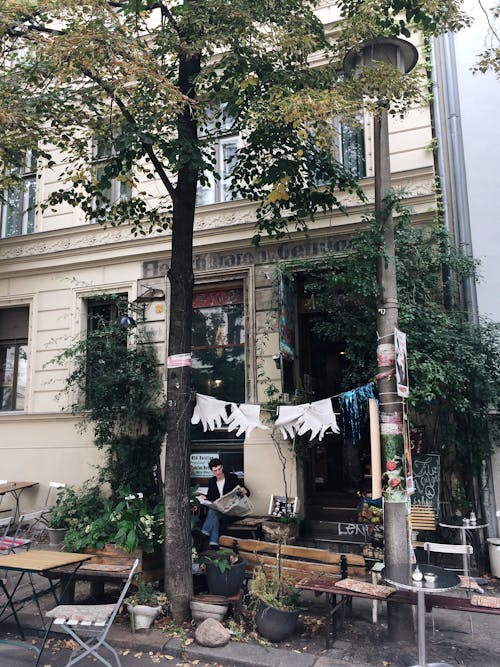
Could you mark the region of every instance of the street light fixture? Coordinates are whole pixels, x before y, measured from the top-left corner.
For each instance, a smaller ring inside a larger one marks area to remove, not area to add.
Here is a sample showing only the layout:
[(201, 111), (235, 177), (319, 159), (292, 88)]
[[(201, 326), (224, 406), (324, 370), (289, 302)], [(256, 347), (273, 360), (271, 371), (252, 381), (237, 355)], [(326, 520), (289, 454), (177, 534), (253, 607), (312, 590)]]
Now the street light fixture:
[[(374, 118), (375, 211), (376, 218), (384, 237), (386, 255), (378, 260), (377, 275), (380, 293), (377, 313), (377, 329), (378, 337), (377, 354), (378, 372), (376, 377), (379, 394), (383, 398), (380, 402), (380, 433), (383, 452), (391, 451), (393, 460), (404, 461), (403, 406), (396, 390), (394, 332), (398, 319), (397, 285), (395, 263), (394, 227), (391, 208), (384, 205), (384, 199), (391, 189), (391, 178), (388, 124), (388, 100), (379, 100)], [(369, 67), (379, 63), (391, 64), (402, 75), (412, 71), (418, 60), (418, 51), (412, 43), (398, 38), (381, 38), (368, 41), (347, 53), (343, 62), (343, 69), (347, 76), (355, 76), (357, 67)], [(385, 492), (384, 519), (384, 560), (386, 565), (409, 565), (409, 539), (407, 525), (407, 511), (404, 481), (398, 485), (396, 493), (392, 488)], [(389, 632), (394, 639), (408, 639), (412, 623), (409, 609), (396, 611), (393, 605), (388, 605)]]

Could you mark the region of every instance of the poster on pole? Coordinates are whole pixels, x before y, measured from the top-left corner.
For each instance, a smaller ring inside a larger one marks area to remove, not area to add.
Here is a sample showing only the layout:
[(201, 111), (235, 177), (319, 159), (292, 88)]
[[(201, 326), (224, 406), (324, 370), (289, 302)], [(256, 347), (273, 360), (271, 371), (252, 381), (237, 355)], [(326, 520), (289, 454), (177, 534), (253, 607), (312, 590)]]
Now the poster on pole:
[(405, 398), (407, 398), (409, 394), (409, 385), (408, 374), (407, 355), (406, 334), (395, 328), (394, 333), (395, 357), (397, 392), (398, 396)]

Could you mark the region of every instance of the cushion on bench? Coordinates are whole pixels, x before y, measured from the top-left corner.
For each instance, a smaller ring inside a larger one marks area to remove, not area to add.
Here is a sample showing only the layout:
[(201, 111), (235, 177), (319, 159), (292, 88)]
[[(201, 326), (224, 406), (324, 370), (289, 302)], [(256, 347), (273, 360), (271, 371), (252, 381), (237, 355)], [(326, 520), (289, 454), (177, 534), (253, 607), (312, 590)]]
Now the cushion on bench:
[(346, 578), (337, 581), (335, 584), (335, 588), (340, 588), (356, 592), (360, 592), (369, 595), (373, 595), (379, 597), (387, 597), (392, 594), (395, 590), (393, 587), (385, 585), (375, 584), (368, 582), (351, 578)]
[(500, 598), (498, 597), (479, 595), (472, 595), (470, 601), (472, 605), (477, 606), (482, 606), (492, 608), (496, 608), (500, 609)]

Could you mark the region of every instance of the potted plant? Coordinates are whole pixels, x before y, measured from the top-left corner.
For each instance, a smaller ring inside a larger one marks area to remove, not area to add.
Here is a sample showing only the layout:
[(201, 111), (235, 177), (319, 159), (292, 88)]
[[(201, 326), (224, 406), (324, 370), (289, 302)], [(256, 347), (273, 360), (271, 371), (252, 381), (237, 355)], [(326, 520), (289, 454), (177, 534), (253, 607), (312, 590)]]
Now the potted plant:
[(254, 570), (251, 590), (251, 594), (255, 601), (255, 621), (258, 632), (267, 639), (274, 642), (282, 641), (293, 634), (297, 626), (299, 611), (298, 607), (299, 593), (282, 573), (281, 560), (281, 555), (278, 551), (275, 568), (268, 572), (263, 565), (257, 566)]
[(199, 563), (205, 567), (206, 583), (210, 594), (215, 595), (221, 595), (227, 597), (232, 597), (238, 594), (243, 587), (246, 563), (237, 553), (230, 549), (219, 549), (221, 550), (207, 551), (198, 557)]
[(47, 514), (47, 531), (49, 535), (49, 541), (51, 546), (58, 546), (62, 544), (68, 531), (73, 527), (81, 530), (82, 524), (85, 525), (87, 515), (91, 516), (100, 511), (103, 502), (100, 496), (100, 488), (94, 483), (89, 481), (79, 489), (71, 486), (67, 486), (58, 490), (56, 501)]
[(136, 590), (124, 600), (130, 616), (132, 632), (138, 629), (145, 629), (150, 628), (155, 619), (162, 613), (163, 606), (166, 604), (166, 596), (161, 592), (157, 590), (151, 582), (146, 582), (140, 574), (135, 578)]

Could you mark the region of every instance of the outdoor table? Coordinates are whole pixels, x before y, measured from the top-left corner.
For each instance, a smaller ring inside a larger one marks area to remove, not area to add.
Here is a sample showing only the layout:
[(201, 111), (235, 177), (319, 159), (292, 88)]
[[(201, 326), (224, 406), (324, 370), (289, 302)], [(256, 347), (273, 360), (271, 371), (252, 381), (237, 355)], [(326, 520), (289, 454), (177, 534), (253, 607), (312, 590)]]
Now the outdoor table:
[(418, 646), (418, 663), (411, 667), (452, 667), (447, 663), (426, 663), (425, 621), (425, 595), (447, 591), (457, 587), (461, 581), (455, 573), (436, 566), (420, 564), (419, 567), (423, 573), (434, 573), (438, 578), (432, 583), (428, 583), (424, 578), (420, 581), (413, 580), (412, 576), (415, 565), (400, 565), (386, 566), (382, 572), (382, 578), (388, 583), (400, 589), (413, 591), (417, 593), (417, 624)]
[[(51, 593), (57, 606), (64, 595), (64, 591), (58, 597), (53, 580), (50, 575), (50, 570), (58, 567), (74, 565), (73, 576), (84, 561), (89, 559), (93, 556), (88, 554), (42, 550), (31, 550), (26, 552), (14, 553), (0, 557), (0, 570), (18, 573), (18, 578), (10, 592), (3, 581), (1, 586), (7, 600), (0, 608), (0, 621), (9, 607), (12, 613), (6, 617), (14, 616), (22, 640), (25, 640), (24, 631), (15, 607), (15, 595), (25, 575), (42, 574), (49, 579)], [(34, 650), (40, 655), (50, 627), (45, 634), (41, 649), (30, 643), (26, 644), (0, 639), (0, 644), (17, 644), (28, 647)], [(39, 595), (31, 581), (32, 595), (28, 598), (38, 603)]]
[[(460, 531), (461, 541), (462, 545), (467, 545), (467, 531), (471, 531), (472, 541), (474, 544), (474, 551), (478, 552), (476, 541), (473, 536), (473, 531), (485, 528), (488, 524), (486, 523), (478, 524), (480, 523), (464, 525), (462, 517), (443, 517), (443, 519), (439, 521), (439, 526), (445, 528), (452, 529)], [(469, 576), (469, 564), (467, 555), (463, 553), (463, 570), (465, 576)]]
[(4, 495), (10, 493), (14, 497), (15, 501), (14, 518), (14, 523), (20, 515), (20, 497), (24, 490), (38, 485), (38, 482), (8, 482), (0, 485), (0, 495)]

